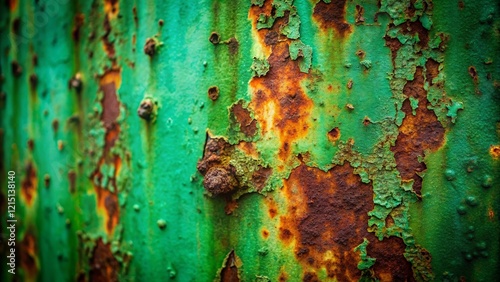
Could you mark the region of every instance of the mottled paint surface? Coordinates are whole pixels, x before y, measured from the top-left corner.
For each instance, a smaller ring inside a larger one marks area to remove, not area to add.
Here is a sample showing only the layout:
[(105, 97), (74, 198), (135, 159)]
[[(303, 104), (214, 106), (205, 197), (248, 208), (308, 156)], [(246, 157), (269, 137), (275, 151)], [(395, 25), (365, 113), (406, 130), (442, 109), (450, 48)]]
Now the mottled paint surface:
[[(17, 229), (18, 281), (354, 281), (494, 281), (499, 277), (500, 247), (500, 6), (497, 1), (363, 0), (300, 1), (296, 0), (198, 1), (127, 1), (11, 0), (0, 3), (0, 123), (2, 193), (0, 199), (2, 233), (6, 236), (7, 172), (13, 169), (17, 175)], [(14, 281), (6, 271), (6, 243), (2, 242), (1, 281)]]

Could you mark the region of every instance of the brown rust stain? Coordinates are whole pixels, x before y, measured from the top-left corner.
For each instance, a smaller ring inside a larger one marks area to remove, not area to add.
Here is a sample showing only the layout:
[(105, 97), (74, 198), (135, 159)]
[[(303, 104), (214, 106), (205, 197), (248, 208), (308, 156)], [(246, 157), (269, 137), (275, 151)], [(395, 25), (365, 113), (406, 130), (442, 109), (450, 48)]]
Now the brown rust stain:
[(236, 261), (237, 259), (234, 251), (231, 251), (226, 260), (225, 264), (222, 269), (220, 275), (220, 281), (223, 282), (239, 282), (240, 278), (238, 274), (237, 262)]
[(11, 12), (13, 12), (17, 9), (18, 5), (18, 0), (6, 0), (6, 2)]
[(19, 256), (21, 268), (23, 268), (29, 278), (33, 279), (36, 278), (39, 268), (37, 261), (37, 242), (35, 237), (32, 233), (28, 231), (24, 236), (23, 240), (20, 242), (19, 251)]
[(117, 274), (120, 268), (120, 265), (118, 261), (114, 256), (112, 252), (110, 243), (105, 244), (100, 237), (96, 242), (96, 244), (89, 262), (90, 266), (90, 270), (89, 275), (90, 281), (102, 282), (113, 281), (118, 281), (118, 276)]
[(426, 69), (426, 81), (430, 84), (428, 85), (433, 85), (433, 79), (437, 77), (439, 73), (439, 68), (440, 64), (436, 61), (432, 59), (428, 59), (425, 65)]
[(208, 90), (208, 96), (212, 101), (216, 101), (218, 99), (219, 95), (219, 88), (216, 86), (211, 86)]
[[(361, 277), (361, 272), (357, 267), (360, 255), (353, 249), (363, 242), (364, 238), (368, 239), (374, 250), (368, 254), (377, 260), (378, 264), (374, 275), (390, 277), (389, 281), (405, 281), (396, 279), (402, 275), (408, 280), (412, 280), (411, 264), (404, 259), (404, 248), (400, 248), (394, 241), (403, 241), (399, 238), (380, 241), (372, 234), (368, 232), (368, 212), (374, 209), (372, 186), (362, 183), (360, 177), (354, 174), (353, 168), (347, 162), (340, 166), (336, 166), (326, 172), (316, 168), (312, 168), (302, 164), (293, 170), (289, 178), (284, 185), (284, 192), (289, 201), (287, 215), (280, 217), (279, 237), (286, 244), (294, 244), (296, 257), (304, 267), (310, 271), (324, 269), (329, 279), (336, 279), (340, 281), (355, 281)], [(394, 273), (392, 259), (404, 266), (406, 272)], [(378, 248), (381, 243), (389, 252), (381, 252)], [(307, 272), (302, 279), (306, 279)]]
[(274, 200), (274, 199), (270, 197), (266, 197), (265, 202), (267, 206), (268, 210), (268, 214), (271, 219), (275, 218), (278, 212), (278, 208), (277, 204)]
[(254, 136), (257, 131), (257, 121), (253, 118), (251, 117), (250, 112), (247, 108), (243, 107), (243, 103), (242, 100), (231, 107), (232, 118), (233, 116), (239, 125), (240, 130), (248, 137), (250, 137)]
[(408, 98), (403, 102), (402, 109), (406, 115), (399, 129), (399, 133), (395, 145), (390, 149), (394, 154), (398, 170), (402, 179), (407, 181), (413, 179), (413, 190), (417, 195), (421, 196), (422, 179), (418, 174), (426, 170), (426, 164), (419, 161), (419, 157), (423, 157), (426, 150), (436, 150), (442, 145), (445, 131), (442, 125), (438, 120), (433, 110), (429, 110), (430, 103), (427, 99), (427, 93), (424, 87), (423, 67), (417, 67), (413, 81), (408, 81), (403, 89), (403, 93), (408, 97), (412, 97), (418, 100), (418, 107), (416, 110), (416, 115), (412, 115), (412, 109)]
[(37, 174), (34, 164), (32, 162), (28, 162), (26, 166), (25, 167), (25, 176), (21, 183), (21, 194), (25, 200), (28, 206), (31, 206), (34, 198), (37, 192), (38, 183)]
[(108, 58), (110, 58), (113, 62), (113, 66), (116, 62), (115, 63), (116, 58), (115, 57), (116, 53), (113, 41), (110, 40), (111, 29), (111, 25), (109, 16), (106, 16), (104, 22), (103, 26), (103, 30), (105, 31), (104, 35), (102, 36), (102, 40), (104, 49), (107, 54)]
[(319, 1), (314, 8), (313, 17), (319, 24), (322, 29), (333, 28), (341, 37), (345, 37), (346, 34), (351, 32), (351, 26), (346, 22), (345, 18), (345, 14), (346, 4), (347, 0), (332, 0), (331, 3), (324, 3), (323, 1)]
[(303, 277), (303, 282), (320, 282), (320, 281), (316, 273), (312, 272), (306, 272)]
[(265, 240), (266, 239), (269, 237), (269, 231), (267, 229), (263, 229), (262, 232), (262, 236)]
[(102, 106), (103, 109), (101, 118), (107, 130), (114, 124), (120, 113), (120, 104), (118, 100), (117, 91), (120, 87), (121, 83), (121, 71), (117, 69), (107, 71), (101, 78), (100, 81), (100, 89), (103, 93)]
[(69, 189), (70, 193), (74, 193), (76, 190), (76, 182), (77, 176), (75, 171), (74, 170), (70, 170), (68, 173), (68, 175)]
[(471, 77), (472, 78), (473, 78), (474, 83), (478, 83), (478, 76), (476, 68), (474, 66), (470, 66), (468, 69), (468, 72)]

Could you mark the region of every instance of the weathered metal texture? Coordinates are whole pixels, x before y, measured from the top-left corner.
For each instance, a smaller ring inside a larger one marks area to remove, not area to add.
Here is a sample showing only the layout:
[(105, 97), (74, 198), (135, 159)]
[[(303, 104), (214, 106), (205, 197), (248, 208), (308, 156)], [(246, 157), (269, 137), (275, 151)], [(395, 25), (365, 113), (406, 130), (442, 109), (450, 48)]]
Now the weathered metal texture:
[[(364, 0), (298, 1), (289, 0), (215, 1), (126, 1), (11, 0), (2, 2), (0, 28), (1, 119), (2, 233), (6, 232), (6, 180), (9, 169), (18, 172), (17, 215), (20, 219), (17, 232), (18, 280), (26, 281), (214, 281), (370, 281), (495, 281), (499, 275), (500, 206), (500, 73), (499, 6), (497, 1)], [(2, 281), (15, 280), (5, 270), (6, 258), (1, 255)]]

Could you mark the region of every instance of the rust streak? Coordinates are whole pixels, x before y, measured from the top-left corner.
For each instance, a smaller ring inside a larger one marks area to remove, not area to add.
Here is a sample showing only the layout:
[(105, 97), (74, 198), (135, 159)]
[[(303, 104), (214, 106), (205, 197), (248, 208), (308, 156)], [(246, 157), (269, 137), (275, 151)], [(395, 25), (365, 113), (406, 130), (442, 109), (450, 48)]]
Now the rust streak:
[(37, 244), (36, 239), (33, 234), (29, 233), (25, 234), (23, 239), (20, 244), (20, 262), (21, 266), (25, 271), (28, 276), (32, 279), (35, 278), (39, 270), (37, 264)]
[(251, 137), (254, 136), (257, 131), (257, 125), (256, 120), (251, 117), (250, 112), (249, 110), (243, 107), (243, 103), (241, 101), (231, 107), (231, 111), (234, 116), (234, 117), (239, 124), (240, 129), (247, 137)]

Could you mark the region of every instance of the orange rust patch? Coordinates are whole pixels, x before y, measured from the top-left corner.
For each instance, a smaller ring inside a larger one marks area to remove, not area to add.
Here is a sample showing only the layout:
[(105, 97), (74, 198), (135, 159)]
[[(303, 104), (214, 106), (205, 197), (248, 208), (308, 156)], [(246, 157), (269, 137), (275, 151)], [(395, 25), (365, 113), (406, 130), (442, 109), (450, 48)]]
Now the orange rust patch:
[(491, 145), (489, 151), (491, 156), (496, 159), (500, 158), (500, 145)]
[(35, 278), (39, 270), (37, 262), (37, 245), (36, 238), (30, 233), (26, 233), (23, 239), (20, 244), (20, 262), (21, 266), (25, 271), (28, 276), (33, 279)]
[(231, 109), (232, 117), (234, 117), (236, 121), (239, 125), (241, 132), (243, 132), (247, 137), (251, 137), (254, 136), (257, 130), (257, 121), (251, 117), (250, 112), (249, 110), (243, 107), (243, 103), (241, 101), (234, 105), (233, 105)]
[(251, 157), (255, 159), (258, 159), (260, 155), (259, 156), (259, 152), (256, 149), (254, 144), (255, 143), (242, 141), (243, 142), (238, 143), (237, 146), (239, 149), (243, 151), (246, 155)]
[[(394, 281), (406, 281), (395, 279), (401, 276), (408, 280), (412, 279), (412, 271), (410, 263), (404, 258), (404, 249), (399, 244), (402, 240), (397, 238), (380, 241), (371, 233), (367, 232), (368, 212), (374, 209), (373, 198), (373, 192), (371, 186), (362, 182), (359, 176), (355, 175), (352, 167), (347, 162), (341, 166), (336, 166), (326, 172), (316, 168), (312, 168), (302, 164), (293, 170), (289, 178), (284, 184), (284, 192), (289, 200), (287, 215), (280, 218), (280, 239), (289, 244), (294, 241), (296, 257), (303, 265), (316, 270), (322, 269), (326, 271), (329, 280), (348, 281), (357, 281), (361, 276), (361, 271), (356, 267), (360, 256), (353, 249), (363, 242), (364, 238), (368, 238), (373, 249), (369, 256), (376, 258), (378, 264), (374, 274), (382, 277), (389, 273)], [(393, 268), (392, 259), (402, 265), (403, 273), (396, 273)], [(389, 252), (383, 252), (378, 249), (380, 244)]]
[(351, 32), (351, 26), (346, 22), (345, 18), (346, 0), (334, 0), (329, 3), (325, 3), (322, 1), (320, 1), (315, 5), (313, 15), (314, 19), (319, 22), (321, 29), (333, 28), (341, 37), (345, 37), (346, 34)]
[(21, 193), (26, 202), (29, 207), (30, 205), (31, 207), (34, 196), (36, 195), (38, 182), (36, 170), (32, 162), (30, 162), (26, 165), (25, 169), (26, 173), (24, 178), (21, 183)]
[(295, 140), (299, 139), (307, 134), (309, 127), (308, 120), (313, 104), (303, 91), (300, 82), (307, 77), (306, 74), (300, 72), (297, 61), (291, 61), (287, 42), (280, 42), (274, 46), (272, 53), (268, 59), (271, 67), (269, 71), (265, 77), (255, 77), (251, 80), (250, 85), (254, 89), (252, 101), (250, 105), (254, 112), (255, 116), (262, 128), (262, 135), (271, 132), (276, 132), (280, 139), (281, 143), (279, 154), (280, 159), (284, 161), (288, 159), (291, 153), (291, 146)]
[(105, 0), (104, 3), (104, 9), (106, 14), (112, 18), (114, 18), (118, 15), (119, 9), (119, 1), (117, 0)]
[(495, 215), (494, 211), (491, 207), (489, 208), (488, 209), (488, 217), (490, 221), (493, 221), (495, 217)]
[(327, 135), (329, 140), (332, 142), (336, 142), (340, 137), (340, 129), (337, 127), (336, 127), (329, 131)]
[(115, 54), (116, 54), (113, 42), (109, 40), (109, 36), (111, 33), (111, 25), (110, 21), (109, 16), (105, 16), (104, 24), (103, 28), (105, 32), (105, 33), (102, 38), (103, 45), (104, 49), (108, 56), (113, 62), (113, 66), (115, 63)]
[(97, 196), (97, 206), (99, 210), (103, 212), (106, 224), (106, 229), (108, 234), (112, 234), (115, 228), (119, 221), (120, 212), (119, 207), (117, 194), (105, 189), (101, 188), (96, 188)]
[(288, 281), (289, 276), (288, 275), (285, 271), (284, 273), (284, 270), (281, 270), (280, 275), (278, 279), (279, 279), (279, 282), (283, 282)]
[(426, 169), (425, 163), (419, 161), (419, 157), (423, 156), (426, 150), (436, 150), (442, 145), (444, 136), (444, 129), (440, 122), (438, 121), (434, 111), (428, 109), (429, 103), (427, 99), (427, 94), (424, 88), (424, 79), (422, 67), (418, 67), (413, 81), (408, 81), (403, 90), (404, 94), (408, 97), (412, 97), (418, 99), (418, 107), (416, 110), (416, 115), (412, 115), (412, 109), (408, 98), (403, 102), (402, 110), (406, 115), (399, 129), (399, 133), (395, 145), (390, 149), (394, 154), (398, 170), (403, 180), (414, 180), (413, 189), (417, 195), (421, 196), (422, 179), (418, 174)]
[(238, 269), (236, 265), (236, 257), (234, 251), (231, 251), (227, 258), (226, 262), (220, 274), (221, 282), (239, 282), (240, 280), (238, 273)]
[(113, 281), (118, 281), (118, 277), (117, 273), (120, 268), (120, 265), (116, 258), (113, 255), (110, 244), (105, 244), (100, 237), (96, 243), (92, 256), (90, 259), (90, 270), (89, 275), (90, 281), (102, 282)]

